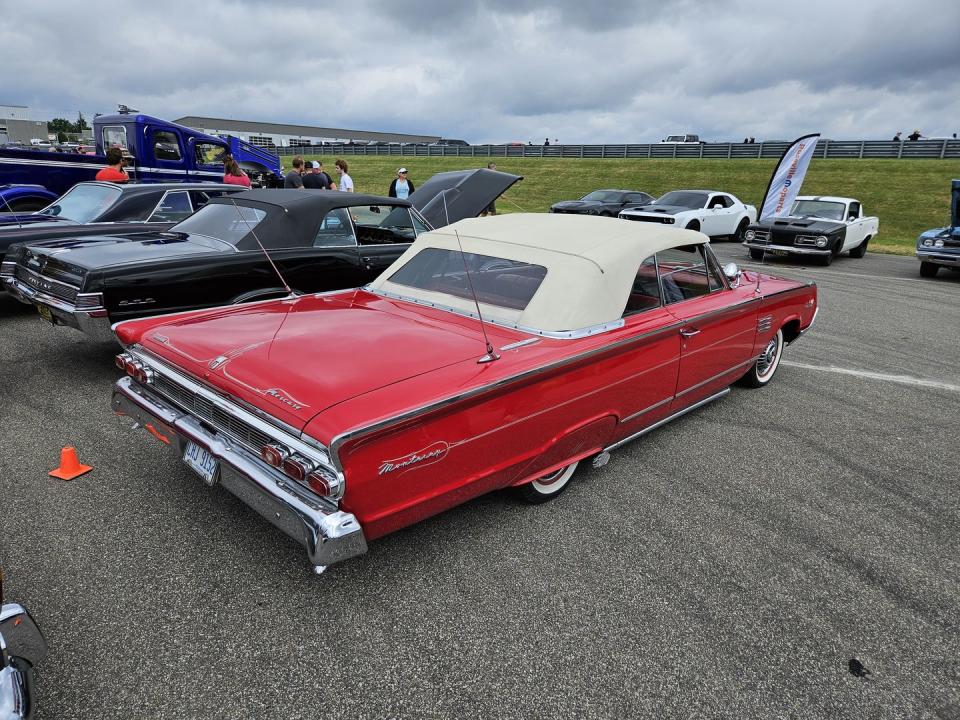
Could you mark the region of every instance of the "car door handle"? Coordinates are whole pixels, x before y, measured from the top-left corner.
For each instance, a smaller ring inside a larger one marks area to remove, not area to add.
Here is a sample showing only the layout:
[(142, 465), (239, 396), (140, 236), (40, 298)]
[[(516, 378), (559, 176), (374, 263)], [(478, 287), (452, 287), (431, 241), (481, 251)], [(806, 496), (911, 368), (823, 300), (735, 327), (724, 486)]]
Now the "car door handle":
[(680, 330), (681, 336), (685, 338), (689, 338), (699, 334), (701, 331), (695, 328), (684, 328)]

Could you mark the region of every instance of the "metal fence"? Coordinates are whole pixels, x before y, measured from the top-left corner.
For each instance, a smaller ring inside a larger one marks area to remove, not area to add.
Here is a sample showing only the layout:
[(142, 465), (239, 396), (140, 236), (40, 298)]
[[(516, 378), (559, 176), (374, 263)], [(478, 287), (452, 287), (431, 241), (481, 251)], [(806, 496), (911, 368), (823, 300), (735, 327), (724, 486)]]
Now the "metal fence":
[[(779, 158), (791, 143), (787, 141), (750, 143), (575, 145), (484, 145), (460, 146), (408, 144), (363, 145), (335, 144), (276, 148), (275, 152), (283, 156), (299, 154), (398, 156), (459, 156), (492, 158), (503, 157), (618, 159), (706, 158), (710, 159)], [(896, 142), (888, 141), (847, 141), (819, 140), (814, 157), (836, 159), (931, 159), (960, 158), (960, 139), (944, 139)]]

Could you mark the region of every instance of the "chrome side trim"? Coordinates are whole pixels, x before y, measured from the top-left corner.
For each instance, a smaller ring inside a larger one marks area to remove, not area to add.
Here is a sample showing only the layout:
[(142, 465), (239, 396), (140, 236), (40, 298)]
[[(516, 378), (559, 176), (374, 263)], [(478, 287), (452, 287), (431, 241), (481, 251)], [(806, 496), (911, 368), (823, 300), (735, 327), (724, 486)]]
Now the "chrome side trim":
[(802, 337), (814, 324), (817, 318), (820, 308), (821, 307), (817, 306), (813, 315), (810, 322), (807, 327), (803, 328), (793, 340), (785, 344), (791, 345)]
[(581, 353), (489, 383), (410, 410), (367, 426), (363, 426), (341, 433), (333, 438), (329, 448), (330, 458), (337, 470), (342, 474), (343, 468), (339, 459), (339, 449), (345, 443), (359, 436), (375, 432), (389, 426), (401, 423), (412, 418), (486, 393), (495, 391), (507, 386), (575, 363), (597, 355), (621, 349), (635, 343), (643, 342), (660, 335), (673, 333), (685, 323), (677, 321), (661, 328)]
[(664, 405), (673, 401), (674, 397), (671, 396), (621, 419), (619, 424), (625, 424)]
[(647, 427), (632, 435), (604, 448), (603, 452), (609, 452), (618, 448), (656, 429), (677, 418), (724, 396), (730, 392), (730, 388), (724, 388), (723, 390), (709, 397), (699, 401)]
[(530, 338), (523, 340), (505, 345), (500, 348), (501, 351), (505, 351), (515, 349), (536, 343), (540, 342), (540, 338)]
[[(623, 317), (607, 323), (566, 331), (547, 331), (514, 323), (510, 323), (494, 318), (484, 317), (482, 322), (502, 327), (554, 339), (577, 339), (590, 336), (623, 327), (625, 323)], [(391, 299), (445, 311), (459, 316), (479, 319), (477, 312), (466, 311), (439, 303), (434, 303), (381, 289), (373, 289), (369, 286), (364, 286), (360, 289), (371, 294)]]
[(757, 357), (753, 357), (745, 361), (740, 363), (732, 367), (694, 385), (677, 394), (675, 398), (680, 398), (685, 395), (698, 389), (703, 386), (715, 381), (724, 376), (737, 371), (748, 367), (757, 361)]

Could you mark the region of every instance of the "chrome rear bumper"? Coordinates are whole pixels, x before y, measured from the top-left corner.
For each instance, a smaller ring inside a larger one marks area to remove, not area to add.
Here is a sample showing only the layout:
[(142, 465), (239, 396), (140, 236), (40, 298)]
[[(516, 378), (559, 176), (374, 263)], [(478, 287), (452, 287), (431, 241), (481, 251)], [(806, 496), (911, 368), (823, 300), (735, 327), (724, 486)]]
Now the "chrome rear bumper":
[(213, 481), (219, 483), (276, 527), (305, 547), (312, 563), (319, 572), (329, 565), (365, 553), (367, 548), (364, 533), (355, 516), (337, 509), (335, 505), (313, 495), (282, 474), (265, 465), (262, 460), (224, 434), (209, 430), (193, 417), (137, 385), (130, 377), (115, 382), (112, 403), (115, 414), (129, 417), (176, 450), (182, 459), (188, 440), (204, 448), (219, 461), (219, 474)]
[(87, 310), (79, 310), (71, 303), (38, 290), (10, 275), (4, 275), (2, 279), (4, 288), (14, 297), (23, 303), (47, 308), (55, 324), (62, 324), (79, 330), (97, 340), (105, 341), (114, 339), (107, 311), (103, 308), (94, 308)]

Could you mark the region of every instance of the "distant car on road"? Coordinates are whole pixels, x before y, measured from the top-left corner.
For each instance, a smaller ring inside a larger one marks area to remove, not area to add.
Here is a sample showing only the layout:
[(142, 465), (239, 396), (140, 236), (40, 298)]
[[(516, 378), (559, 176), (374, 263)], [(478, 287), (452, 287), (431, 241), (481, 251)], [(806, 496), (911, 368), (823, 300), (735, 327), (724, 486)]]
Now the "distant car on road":
[(825, 196), (799, 196), (794, 203), (789, 216), (772, 218), (748, 227), (743, 234), (743, 241), (753, 260), (760, 260), (765, 253), (773, 255), (802, 255), (813, 257), (820, 265), (829, 265), (835, 257), (846, 251), (854, 258), (864, 258), (868, 244), (879, 233), (879, 221), (877, 217), (865, 216), (861, 201), (852, 198)]
[(554, 213), (593, 215), (615, 217), (624, 209), (643, 205), (653, 202), (654, 198), (650, 194), (640, 191), (613, 189), (604, 189), (592, 191), (578, 200), (561, 201), (552, 205), (549, 212)]
[(700, 139), (699, 135), (693, 134), (680, 134), (678, 135), (670, 135), (660, 142), (660, 144), (705, 144), (705, 141)]
[(739, 241), (749, 224), (756, 221), (757, 213), (755, 206), (745, 204), (732, 194), (713, 190), (678, 190), (669, 192), (648, 205), (622, 211), (618, 217), (628, 220), (659, 223), (702, 232), (712, 238), (725, 236)]

